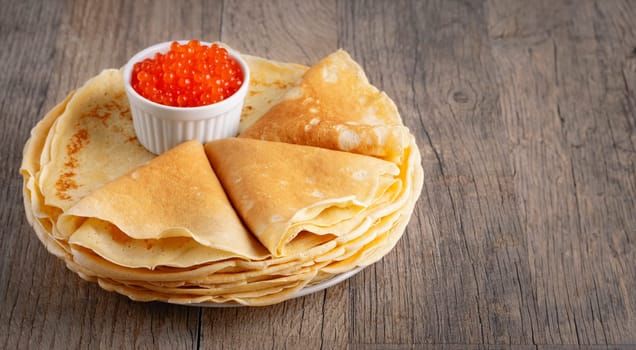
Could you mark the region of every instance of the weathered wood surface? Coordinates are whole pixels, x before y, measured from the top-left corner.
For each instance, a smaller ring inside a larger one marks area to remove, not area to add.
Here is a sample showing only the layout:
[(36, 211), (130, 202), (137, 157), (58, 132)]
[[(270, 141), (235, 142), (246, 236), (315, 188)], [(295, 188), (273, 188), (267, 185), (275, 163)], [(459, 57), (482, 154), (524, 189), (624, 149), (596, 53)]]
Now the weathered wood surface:
[[(636, 3), (628, 0), (584, 1), (540, 0), (436, 1), (246, 1), (30, 1), (2, 1), (0, 8), (0, 108), (2, 136), (0, 274), (0, 348), (183, 348), (424, 349), (495, 348), (504, 344), (520, 349), (554, 349), (569, 345), (588, 345), (588, 349), (633, 348), (636, 343)], [(136, 51), (151, 44), (175, 38), (222, 40), (242, 51), (279, 60), (310, 64), (342, 46), (366, 69), (371, 81), (395, 99), (406, 123), (417, 136), (426, 179), (420, 203), (403, 239), (388, 256), (348, 281), (322, 292), (266, 308), (203, 309), (152, 303), (135, 303), (81, 280), (42, 247), (23, 215), (19, 169), (22, 147), (33, 124), (62, 97), (102, 69), (121, 66)]]

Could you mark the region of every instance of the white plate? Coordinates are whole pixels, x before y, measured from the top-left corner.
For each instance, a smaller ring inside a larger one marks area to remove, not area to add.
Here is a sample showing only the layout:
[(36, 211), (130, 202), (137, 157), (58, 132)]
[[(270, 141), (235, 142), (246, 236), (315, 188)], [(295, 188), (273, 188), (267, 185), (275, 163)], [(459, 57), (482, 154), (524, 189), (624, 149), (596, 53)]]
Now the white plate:
[[(312, 294), (333, 286), (344, 281), (349, 278), (361, 271), (365, 267), (358, 267), (354, 269), (346, 272), (345, 272), (325, 281), (312, 285), (306, 287), (297, 292), (297, 293), (288, 299), (288, 300)], [(213, 308), (242, 307), (246, 306), (245, 305), (230, 303), (194, 303), (192, 304), (188, 304), (188, 306), (206, 307)]]

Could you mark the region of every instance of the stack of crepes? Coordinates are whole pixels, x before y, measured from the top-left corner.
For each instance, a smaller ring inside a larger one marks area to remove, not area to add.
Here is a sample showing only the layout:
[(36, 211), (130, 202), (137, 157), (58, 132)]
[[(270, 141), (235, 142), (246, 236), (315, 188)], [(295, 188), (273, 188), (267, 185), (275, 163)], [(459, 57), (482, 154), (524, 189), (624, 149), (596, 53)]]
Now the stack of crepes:
[(204, 145), (190, 140), (157, 157), (144, 149), (136, 139), (120, 70), (105, 70), (52, 109), (34, 128), (25, 148), (22, 167), (24, 200), (27, 218), (48, 250), (65, 261), (68, 268), (87, 280), (98, 282), (101, 287), (141, 301), (160, 301), (183, 304), (220, 304), (269, 305), (300, 295), (304, 289), (373, 263), (388, 253), (402, 236), (421, 191), (423, 177), (418, 149), (408, 129), (404, 126), (393, 101), (369, 83), (362, 69), (341, 49), (311, 67), (273, 61), (245, 55), (252, 74), (238, 137), (214, 141)]

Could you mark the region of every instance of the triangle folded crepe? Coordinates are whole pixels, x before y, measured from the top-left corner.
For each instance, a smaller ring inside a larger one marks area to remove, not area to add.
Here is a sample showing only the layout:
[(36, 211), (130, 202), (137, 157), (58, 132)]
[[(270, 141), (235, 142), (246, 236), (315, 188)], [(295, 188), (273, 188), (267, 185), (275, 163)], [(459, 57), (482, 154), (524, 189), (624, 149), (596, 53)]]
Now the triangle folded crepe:
[(238, 213), (252, 232), (274, 257), (292, 255), (352, 231), (364, 222), (367, 212), (381, 202), (390, 203), (401, 190), (402, 182), (398, 176), (400, 170), (395, 164), (372, 157), (314, 147), (241, 138), (229, 138), (210, 142), (205, 145), (206, 152), (215, 171)]
[(195, 141), (188, 141), (157, 157), (146, 164), (111, 182), (83, 198), (59, 218), (58, 228), (62, 234), (69, 237), (69, 243), (87, 248), (108, 260), (123, 266), (153, 268), (160, 266), (187, 267), (208, 262), (234, 258), (257, 260), (267, 258), (267, 252), (246, 230), (233, 209), (211, 167), (201, 144)]
[(338, 50), (307, 70), (300, 80), (288, 90), (278, 103), (272, 106), (263, 116), (242, 132), (239, 136), (243, 137), (313, 146), (373, 156), (401, 164), (404, 148), (409, 144), (409, 131), (402, 123), (401, 118), (393, 101), (385, 94), (370, 84), (361, 67), (343, 50)]

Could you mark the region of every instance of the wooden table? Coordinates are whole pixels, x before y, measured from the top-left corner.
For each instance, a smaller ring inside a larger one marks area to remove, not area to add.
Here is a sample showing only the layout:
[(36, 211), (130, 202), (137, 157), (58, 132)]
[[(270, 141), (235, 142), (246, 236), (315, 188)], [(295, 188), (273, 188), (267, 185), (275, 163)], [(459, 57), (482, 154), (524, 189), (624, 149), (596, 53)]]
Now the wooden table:
[[(0, 8), (0, 92), (2, 163), (0, 266), (0, 348), (76, 348), (257, 349), (261, 348), (368, 349), (455, 348), (509, 345), (519, 349), (560, 348), (564, 345), (636, 345), (636, 1), (581, 1), (415, 1), (198, 1), (2, 1)], [(19, 169), (23, 144), (36, 121), (70, 91), (103, 69), (122, 66), (133, 53), (151, 44), (176, 38), (222, 40), (241, 51), (279, 60), (311, 64), (340, 47), (346, 49), (365, 69), (371, 81), (395, 100), (406, 124), (418, 138), (425, 173), (424, 190), (404, 237), (388, 256), (351, 279), (325, 291), (270, 307), (217, 309), (134, 302), (80, 279), (44, 249), (24, 217)]]

